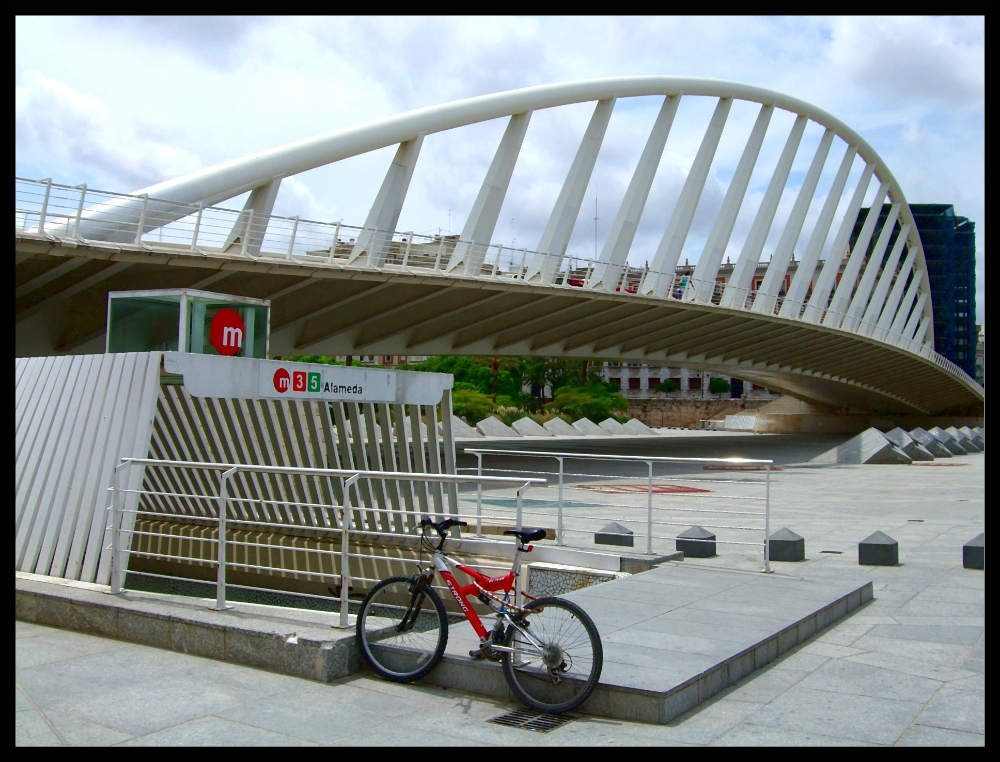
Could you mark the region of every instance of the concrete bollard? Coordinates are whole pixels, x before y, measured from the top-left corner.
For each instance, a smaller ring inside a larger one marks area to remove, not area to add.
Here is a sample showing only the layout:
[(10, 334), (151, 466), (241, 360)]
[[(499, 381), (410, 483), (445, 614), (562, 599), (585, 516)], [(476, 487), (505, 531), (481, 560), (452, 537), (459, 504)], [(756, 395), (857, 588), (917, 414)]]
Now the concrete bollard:
[(699, 526), (693, 526), (678, 535), (675, 541), (676, 550), (684, 553), (685, 558), (707, 558), (716, 556), (716, 535)]
[(633, 532), (629, 529), (621, 524), (616, 522), (611, 522), (594, 535), (594, 540), (596, 544), (611, 545), (629, 547), (634, 547), (634, 541)]
[(805, 560), (804, 538), (786, 528), (781, 528), (769, 537), (769, 559), (773, 561), (781, 561), (796, 562)]
[(969, 569), (976, 569), (985, 570), (985, 564), (984, 533), (981, 533), (963, 546), (963, 567)]
[(898, 542), (881, 531), (876, 531), (859, 543), (859, 565), (866, 565), (891, 566), (898, 564)]

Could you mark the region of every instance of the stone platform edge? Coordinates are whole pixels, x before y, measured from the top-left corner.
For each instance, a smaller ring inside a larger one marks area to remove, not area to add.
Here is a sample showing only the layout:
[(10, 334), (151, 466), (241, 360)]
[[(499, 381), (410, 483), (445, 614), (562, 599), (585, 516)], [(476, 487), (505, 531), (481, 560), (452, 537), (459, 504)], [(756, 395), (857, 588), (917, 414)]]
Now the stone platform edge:
[(113, 596), (108, 586), (75, 582), (15, 572), (15, 620), (66, 629), (180, 652), (323, 682), (330, 682), (361, 670), (361, 659), (355, 644), (354, 628), (340, 630), (331, 627), (340, 615), (326, 612), (292, 610), (258, 604), (236, 603), (232, 609), (222, 612), (207, 609), (210, 600), (132, 591)]
[[(129, 591), (116, 597), (107, 586), (68, 581), (15, 571), (15, 619), (181, 652), (327, 683), (362, 670), (353, 627), (344, 631), (331, 627), (338, 614), (240, 603), (224, 613), (205, 608), (206, 599)], [(874, 598), (870, 581), (829, 604), (666, 692), (600, 684), (582, 708), (584, 714), (663, 725), (756, 671)], [(422, 682), (515, 701), (497, 664), (474, 661), (446, 654), (439, 666)]]
[[(580, 709), (583, 713), (607, 718), (656, 724), (666, 724), (799, 645), (873, 599), (873, 583), (869, 581), (811, 614), (667, 691), (661, 692), (615, 685), (599, 684), (592, 695)], [(486, 662), (476, 662), (457, 656), (446, 654), (439, 665), (421, 682), (517, 701), (507, 686), (499, 665)]]

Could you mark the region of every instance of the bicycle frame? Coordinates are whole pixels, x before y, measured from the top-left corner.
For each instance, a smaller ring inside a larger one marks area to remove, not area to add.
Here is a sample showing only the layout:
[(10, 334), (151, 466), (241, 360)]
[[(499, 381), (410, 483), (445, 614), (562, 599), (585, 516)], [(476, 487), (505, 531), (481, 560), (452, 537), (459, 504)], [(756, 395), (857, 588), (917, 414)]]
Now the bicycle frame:
[[(435, 550), (433, 557), (434, 567), (444, 580), (463, 613), (476, 632), (481, 641), (488, 638), (488, 632), (468, 600), (468, 596), (491, 598), (501, 606), (497, 616), (507, 619), (506, 610), (510, 608), (516, 610), (521, 608), (507, 601), (520, 575), (521, 552), (532, 552), (533, 546), (529, 545), (525, 549), (517, 548), (511, 571), (503, 576), (490, 578), (448, 556), (442, 550)], [(460, 587), (450, 567), (457, 568), (472, 578), (472, 583)], [(503, 599), (490, 594), (503, 592)]]

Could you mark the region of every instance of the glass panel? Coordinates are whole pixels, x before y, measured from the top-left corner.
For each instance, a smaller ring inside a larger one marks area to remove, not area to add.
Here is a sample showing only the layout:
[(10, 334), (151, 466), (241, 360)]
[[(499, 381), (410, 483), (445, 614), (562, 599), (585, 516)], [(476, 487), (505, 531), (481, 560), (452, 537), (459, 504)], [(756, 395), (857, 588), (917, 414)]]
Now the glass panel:
[(114, 298), (110, 300), (110, 312), (108, 334), (108, 352), (114, 353), (125, 352), (176, 351), (178, 347), (178, 337), (180, 310), (180, 296), (174, 297), (146, 297)]
[(189, 332), (188, 351), (201, 354), (219, 355), (220, 353), (212, 342), (211, 331), (212, 322), (221, 310), (228, 309), (236, 312), (240, 320), (232, 324), (229, 331), (221, 338), (224, 345), (234, 340), (239, 348), (232, 356), (264, 359), (266, 355), (267, 321), (267, 308), (199, 297), (188, 296)]

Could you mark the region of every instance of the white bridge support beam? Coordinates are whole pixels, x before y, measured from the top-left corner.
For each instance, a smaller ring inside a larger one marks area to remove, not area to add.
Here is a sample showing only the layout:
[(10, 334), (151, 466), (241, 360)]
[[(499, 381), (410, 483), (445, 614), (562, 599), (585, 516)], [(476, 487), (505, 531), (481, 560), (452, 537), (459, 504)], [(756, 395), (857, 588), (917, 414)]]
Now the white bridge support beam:
[(848, 146), (801, 259), (779, 312), (779, 316), (794, 319), (798, 318), (811, 281), (814, 274), (824, 245), (828, 237), (832, 223), (857, 152), (857, 146)]
[(761, 253), (772, 223), (808, 119), (805, 115), (799, 115), (795, 120), (752, 226), (722, 298), (722, 306), (740, 309), (744, 306)]
[(901, 202), (894, 201), (880, 235), (866, 264), (856, 291), (851, 300), (846, 317), (841, 327), (845, 330), (856, 332), (860, 326), (863, 314), (869, 301), (876, 278), (881, 270), (884, 256), (895, 227), (901, 207)]
[(622, 269), (625, 264), (661, 157), (680, 101), (680, 95), (670, 95), (665, 98), (647, 141), (599, 258), (599, 261), (585, 286), (594, 289), (603, 287), (607, 291), (614, 291), (618, 284)]
[(525, 275), (526, 280), (551, 284), (559, 270), (580, 211), (606, 132), (616, 101), (612, 98), (598, 102), (543, 233), (534, 256)]
[(752, 307), (753, 311), (765, 314), (773, 314), (779, 291), (783, 283), (794, 248), (800, 236), (805, 217), (812, 202), (821, 173), (827, 159), (834, 135), (834, 131), (828, 128), (822, 137), (787, 221), (768, 265), (763, 282)]
[(222, 247), (224, 251), (233, 246), (237, 246), (251, 256), (258, 256), (280, 186), (280, 179), (275, 179), (268, 183), (253, 189)]
[(394, 158), (388, 170), (378, 193), (349, 257), (348, 262), (353, 263), (362, 253), (367, 253), (369, 265), (379, 267), (384, 263), (392, 234), (396, 229), (401, 211), (425, 135), (419, 135), (415, 139), (400, 143)]
[(916, 259), (919, 247), (915, 246), (912, 241), (908, 241), (908, 249), (907, 256), (895, 279), (892, 289), (882, 310), (872, 337), (884, 341), (892, 325), (895, 317)]
[(896, 274), (896, 270), (911, 229), (910, 223), (906, 223), (902, 227), (888, 259), (883, 267), (876, 286), (867, 306), (859, 328), (859, 333), (866, 335), (872, 335), (888, 294), (891, 285)]
[(774, 110), (774, 105), (763, 105), (760, 111), (726, 194), (721, 208), (697, 264), (692, 278), (696, 301), (707, 303), (712, 298), (719, 269), (754, 169)]
[(825, 315), (830, 297), (836, 283), (836, 277), (852, 232), (875, 169), (875, 163), (869, 162), (865, 167), (846, 210), (839, 229), (820, 273), (801, 319), (806, 322), (819, 323)]
[(676, 266), (685, 242), (727, 120), (732, 106), (732, 98), (721, 98), (718, 102), (670, 219), (639, 292), (645, 295), (652, 294), (667, 296), (671, 291)]
[(525, 136), (532, 111), (512, 115), (457, 244), (445, 269), (450, 272), (464, 262), (467, 274), (478, 275), (485, 257), (486, 249), (490, 244), (508, 188), (511, 177)]
[(910, 312), (921, 286), (921, 272), (914, 269), (910, 283), (906, 289), (904, 297), (892, 320), (889, 330), (890, 338), (890, 342), (898, 344), (909, 316)]
[(925, 291), (918, 295), (917, 301), (911, 314), (902, 331), (902, 341), (915, 340), (915, 334), (921, 321), (924, 316), (924, 308), (928, 301), (930, 295)]
[[(867, 250), (879, 216), (882, 204), (889, 190), (889, 183), (883, 181), (878, 188), (857, 240), (823, 320), (821, 324), (833, 327), (839, 327), (847, 310), (862, 265), (867, 255)], [(850, 220), (853, 228), (854, 221)]]

